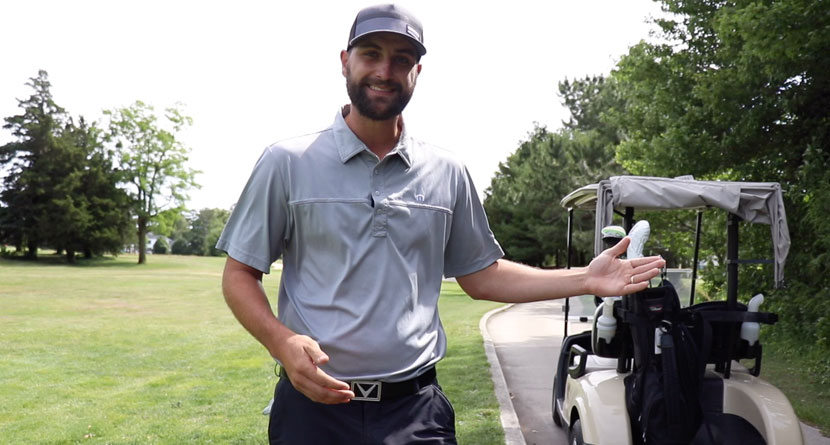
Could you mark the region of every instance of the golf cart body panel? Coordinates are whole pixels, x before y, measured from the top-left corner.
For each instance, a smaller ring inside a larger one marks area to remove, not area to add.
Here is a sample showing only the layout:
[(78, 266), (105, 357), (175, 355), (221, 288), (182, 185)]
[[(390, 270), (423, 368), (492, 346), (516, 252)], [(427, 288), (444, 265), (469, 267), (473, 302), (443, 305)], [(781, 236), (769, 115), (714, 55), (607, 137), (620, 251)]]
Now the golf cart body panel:
[[(617, 373), (612, 365), (610, 369), (590, 370), (590, 365), (583, 379), (579, 379), (579, 384), (566, 385), (566, 394), (563, 411), (569, 415), (563, 417), (569, 426), (578, 418), (581, 420), (584, 443), (599, 444), (627, 443), (619, 440), (632, 436), (626, 410), (624, 386), (623, 382), (624, 376)], [(602, 415), (594, 416), (582, 416), (589, 408), (596, 411), (597, 406)], [(573, 379), (568, 377), (569, 384)]]
[[(578, 417), (581, 422), (584, 442), (592, 444), (631, 444), (631, 428), (625, 402), (624, 375), (615, 370), (616, 362), (597, 362), (595, 366), (590, 363), (594, 356), (589, 356), (585, 375), (576, 379), (568, 376), (566, 387), (566, 396), (562, 403), (562, 417), (569, 427)], [(724, 413), (736, 415), (748, 421), (763, 437), (767, 444), (799, 444), (803, 442), (800, 425), (789, 401), (779, 389), (760, 378), (753, 376), (745, 369), (736, 364), (731, 379), (724, 379), (712, 370), (707, 371), (707, 378), (723, 381), (723, 393), (720, 399)]]
[[(723, 385), (723, 412), (736, 415), (750, 422), (761, 434), (768, 444), (798, 444), (803, 442), (801, 429), (796, 415), (785, 395), (776, 387), (761, 379), (752, 375), (745, 369), (736, 369), (729, 379), (722, 379)], [(708, 375), (712, 378), (721, 378), (718, 374), (711, 371)]]
[[(572, 214), (574, 209), (595, 211), (594, 251), (596, 256), (604, 249), (601, 230), (612, 223), (615, 214), (624, 215), (628, 230), (635, 210), (702, 210), (714, 208), (728, 211), (727, 250), (727, 300), (723, 306), (732, 310), (745, 306), (737, 302), (737, 224), (741, 221), (771, 225), (772, 259), (775, 287), (781, 286), (790, 240), (780, 185), (776, 183), (697, 181), (690, 177), (669, 178), (618, 176), (576, 189), (563, 198), (560, 203)], [(571, 428), (579, 418), (583, 442), (594, 444), (633, 444), (632, 429), (626, 404), (624, 379), (632, 372), (621, 361), (596, 356), (592, 349), (593, 340), (589, 332), (568, 336), (566, 319), (566, 334), (554, 383), (554, 420)], [(726, 417), (734, 416), (760, 440), (760, 436), (768, 444), (802, 444), (803, 440), (799, 422), (790, 403), (782, 392), (757, 376), (760, 371), (760, 351), (753, 370), (748, 370), (736, 360), (738, 354), (729, 346), (728, 355), (733, 357), (718, 364), (711, 362), (703, 378), (708, 395), (708, 407)], [(694, 298), (695, 269), (692, 274), (691, 305)], [(697, 240), (693, 265), (697, 266)], [(698, 212), (698, 237), (702, 212)], [(569, 251), (571, 234), (569, 225)], [(564, 373), (565, 363), (569, 372)]]

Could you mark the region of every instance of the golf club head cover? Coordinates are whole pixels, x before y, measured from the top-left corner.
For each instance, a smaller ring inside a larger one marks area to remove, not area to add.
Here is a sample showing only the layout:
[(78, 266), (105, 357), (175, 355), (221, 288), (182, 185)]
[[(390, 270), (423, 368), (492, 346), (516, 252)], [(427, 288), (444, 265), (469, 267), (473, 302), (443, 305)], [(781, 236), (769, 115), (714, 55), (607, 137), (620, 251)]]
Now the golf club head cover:
[(623, 227), (615, 225), (605, 226), (601, 231), (601, 236), (603, 244), (603, 248), (607, 249), (617, 244), (620, 240), (626, 236), (626, 233)]

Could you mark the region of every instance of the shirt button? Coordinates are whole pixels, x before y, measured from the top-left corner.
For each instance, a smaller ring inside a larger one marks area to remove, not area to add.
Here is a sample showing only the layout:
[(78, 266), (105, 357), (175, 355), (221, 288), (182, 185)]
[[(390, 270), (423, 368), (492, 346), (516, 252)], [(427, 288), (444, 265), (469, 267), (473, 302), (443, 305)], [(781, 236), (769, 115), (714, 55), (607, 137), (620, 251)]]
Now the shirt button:
[(380, 191), (377, 190), (373, 193), (377, 196), (381, 195), (380, 194)]

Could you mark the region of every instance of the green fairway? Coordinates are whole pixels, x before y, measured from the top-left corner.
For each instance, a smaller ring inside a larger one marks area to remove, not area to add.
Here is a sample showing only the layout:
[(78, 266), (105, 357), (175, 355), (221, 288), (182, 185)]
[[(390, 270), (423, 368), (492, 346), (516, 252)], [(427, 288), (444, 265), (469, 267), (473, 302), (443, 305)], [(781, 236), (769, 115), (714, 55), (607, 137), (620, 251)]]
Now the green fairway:
[[(137, 266), (135, 255), (91, 261), (81, 260), (73, 267), (47, 258), (38, 262), (0, 260), (0, 443), (110, 443), (119, 444), (240, 443), (266, 443), (267, 416), (260, 415), (276, 384), (273, 362), (264, 349), (237, 323), (223, 301), (220, 285), (223, 258), (149, 256), (147, 265)], [(478, 328), (479, 317), (499, 304), (472, 301), (454, 284), (446, 283), (440, 308), (449, 339), (449, 355), (439, 366), (439, 380), (456, 408), (459, 443), (465, 444), (503, 444), (497, 405)], [(280, 273), (273, 273), (265, 278), (265, 287), (275, 304)]]

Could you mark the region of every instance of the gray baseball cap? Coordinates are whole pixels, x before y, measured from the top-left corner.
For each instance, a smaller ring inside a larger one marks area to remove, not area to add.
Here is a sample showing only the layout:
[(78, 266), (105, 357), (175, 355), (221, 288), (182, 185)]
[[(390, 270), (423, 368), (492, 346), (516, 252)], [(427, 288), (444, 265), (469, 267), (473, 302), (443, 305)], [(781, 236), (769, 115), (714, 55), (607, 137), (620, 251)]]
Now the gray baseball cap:
[(357, 15), (351, 29), (347, 49), (350, 50), (355, 44), (357, 40), (367, 35), (378, 32), (388, 32), (400, 34), (408, 38), (412, 42), (420, 57), (427, 53), (423, 41), (423, 31), (421, 23), (416, 17), (402, 7), (392, 4), (385, 4), (368, 7), (361, 10)]

